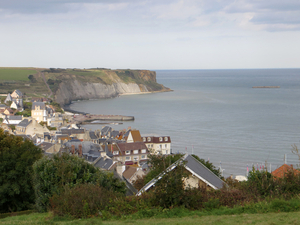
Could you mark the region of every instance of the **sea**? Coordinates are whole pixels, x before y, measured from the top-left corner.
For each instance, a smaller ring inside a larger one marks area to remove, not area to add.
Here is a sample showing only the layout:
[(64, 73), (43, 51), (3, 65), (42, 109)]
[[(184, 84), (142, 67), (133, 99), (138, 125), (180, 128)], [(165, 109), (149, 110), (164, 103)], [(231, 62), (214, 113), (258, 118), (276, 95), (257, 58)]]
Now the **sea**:
[[(155, 135), (160, 136), (165, 135), (171, 137), (173, 154), (177, 152), (195, 154), (202, 158), (211, 162), (223, 172), (223, 176), (247, 175), (251, 169), (266, 169), (271, 172), (286, 162), (297, 167), (300, 162), (298, 156), (292, 153), (292, 145), (297, 145), (300, 149), (300, 69), (227, 69), (225, 70), (157, 70), (157, 82), (174, 90), (170, 92), (120, 96), (116, 98), (73, 102), (70, 107), (74, 110), (95, 114), (122, 115), (134, 116), (135, 120), (116, 125), (109, 124), (116, 130), (131, 128), (139, 130), (142, 136)], [(93, 124), (84, 126), (90, 130), (102, 129), (103, 124)], [(280, 88), (251, 88), (254, 86), (280, 86)]]

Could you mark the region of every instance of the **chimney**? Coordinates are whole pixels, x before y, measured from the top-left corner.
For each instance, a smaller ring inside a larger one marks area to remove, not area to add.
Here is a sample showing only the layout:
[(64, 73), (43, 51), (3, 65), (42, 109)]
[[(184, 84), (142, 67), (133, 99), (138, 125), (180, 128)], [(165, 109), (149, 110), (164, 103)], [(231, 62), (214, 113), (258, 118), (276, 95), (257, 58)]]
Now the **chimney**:
[(74, 156), (75, 152), (75, 146), (73, 144), (71, 147), (71, 152)]
[(81, 144), (77, 147), (79, 147), (79, 156), (82, 157), (82, 145)]

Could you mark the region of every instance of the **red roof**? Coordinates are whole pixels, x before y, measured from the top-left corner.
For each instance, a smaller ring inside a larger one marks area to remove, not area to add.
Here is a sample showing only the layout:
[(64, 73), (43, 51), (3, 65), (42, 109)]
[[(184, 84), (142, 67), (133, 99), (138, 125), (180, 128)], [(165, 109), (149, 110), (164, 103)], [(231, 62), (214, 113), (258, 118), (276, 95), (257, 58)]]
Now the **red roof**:
[(287, 172), (291, 171), (293, 170), (295, 174), (300, 174), (300, 171), (293, 168), (293, 167), (291, 164), (290, 166), (286, 164), (283, 165), (272, 172), (272, 175), (276, 178), (283, 178)]

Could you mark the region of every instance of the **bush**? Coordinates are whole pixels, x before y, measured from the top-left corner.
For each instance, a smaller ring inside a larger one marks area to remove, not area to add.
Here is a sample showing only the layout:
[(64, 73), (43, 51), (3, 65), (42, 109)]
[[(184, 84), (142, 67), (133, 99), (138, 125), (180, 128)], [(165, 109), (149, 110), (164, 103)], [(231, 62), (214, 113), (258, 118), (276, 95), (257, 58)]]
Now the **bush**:
[(36, 204), (37, 210), (41, 212), (46, 211), (49, 205), (49, 198), (55, 194), (59, 194), (68, 188), (72, 188), (79, 184), (88, 183), (97, 184), (109, 190), (118, 191), (116, 192), (125, 193), (125, 184), (116, 178), (114, 178), (113, 173), (101, 171), (81, 158), (64, 153), (61, 155), (54, 155), (52, 159), (47, 158), (43, 158), (35, 163), (33, 166), (34, 172), (34, 187), (36, 198)]
[(59, 194), (55, 194), (50, 200), (51, 211), (58, 216), (70, 216), (74, 218), (89, 218), (95, 216), (103, 216), (101, 211), (105, 209), (111, 202), (111, 201), (115, 199), (118, 193), (104, 188), (97, 185), (87, 183), (85, 184), (80, 184), (73, 188), (66, 188), (63, 192)]
[(34, 145), (31, 141), (27, 140), (23, 140), (23, 138), (8, 134), (1, 129), (0, 130), (0, 197), (0, 213), (9, 212), (20, 211), (29, 209), (34, 204), (35, 198), (31, 177), (33, 171), (32, 166), (34, 162), (42, 157), (42, 150), (38, 147)]

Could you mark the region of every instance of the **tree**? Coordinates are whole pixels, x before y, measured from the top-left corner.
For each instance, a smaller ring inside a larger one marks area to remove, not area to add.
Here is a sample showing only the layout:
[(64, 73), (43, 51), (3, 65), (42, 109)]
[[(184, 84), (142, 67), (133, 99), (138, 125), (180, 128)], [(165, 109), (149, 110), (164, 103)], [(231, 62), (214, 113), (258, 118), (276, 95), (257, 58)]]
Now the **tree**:
[(33, 144), (30, 140), (23, 140), (23, 138), (8, 134), (1, 129), (0, 130), (0, 199), (0, 213), (9, 212), (19, 211), (28, 209), (34, 204), (35, 200), (34, 192), (31, 177), (33, 171), (32, 166), (34, 162), (42, 157), (42, 150), (38, 147)]
[(33, 165), (34, 173), (33, 175), (34, 187), (36, 198), (36, 206), (39, 212), (46, 211), (49, 206), (49, 200), (54, 194), (58, 194), (62, 193), (66, 189), (75, 187), (80, 184), (89, 183), (102, 186), (106, 189), (123, 193), (126, 191), (125, 184), (114, 177), (113, 173), (101, 171), (81, 158), (64, 153), (61, 155), (58, 154), (53, 156), (53, 158), (43, 158), (39, 160)]
[(148, 162), (150, 166), (150, 170), (148, 174), (145, 176), (144, 181), (144, 185), (157, 176), (167, 168), (174, 163), (180, 159), (183, 155), (181, 154), (174, 154), (172, 155), (150, 155), (148, 156), (149, 160)]

